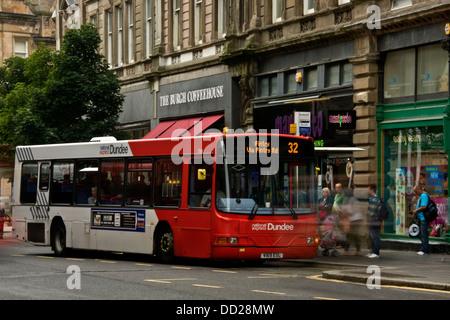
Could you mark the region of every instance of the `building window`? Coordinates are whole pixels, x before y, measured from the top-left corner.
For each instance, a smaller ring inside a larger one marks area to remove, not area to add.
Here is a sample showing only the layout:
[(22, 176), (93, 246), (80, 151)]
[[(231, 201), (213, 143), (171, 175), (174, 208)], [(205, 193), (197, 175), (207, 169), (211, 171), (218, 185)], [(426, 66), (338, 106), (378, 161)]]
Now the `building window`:
[(28, 41), (23, 39), (14, 39), (14, 56), (22, 57), (23, 58), (27, 58), (28, 56)]
[(106, 17), (106, 43), (106, 53), (107, 61), (111, 67), (112, 65), (112, 58), (113, 38), (113, 29), (112, 12), (107, 12), (105, 13)]
[(282, 0), (272, 0), (272, 19), (273, 23), (274, 23), (282, 21)]
[(203, 19), (202, 4), (202, 0), (195, 0), (194, 17), (194, 43), (197, 44), (202, 44), (203, 30)]
[(116, 49), (117, 53), (117, 66), (122, 66), (123, 64), (123, 19), (122, 10), (120, 7), (116, 7), (116, 14), (117, 40), (116, 45), (117, 45)]
[(285, 89), (286, 93), (295, 93), (297, 90), (298, 82), (297, 84), (296, 77), (296, 71), (289, 71), (291, 72), (287, 72), (285, 78)]
[(392, 3), (392, 10), (394, 10), (411, 6), (412, 4), (412, 0), (393, 0)]
[(277, 74), (273, 74), (275, 75), (269, 75), (260, 77), (259, 82), (259, 86), (260, 96), (270, 96), (277, 95), (278, 93), (278, 78)]
[(443, 92), (447, 92), (448, 88), (448, 62), (446, 58), (447, 54), (442, 48), (440, 44), (422, 47), (418, 48), (417, 59), (418, 59), (417, 72), (417, 94), (419, 95)]
[(314, 0), (303, 0), (304, 10), (304, 15), (305, 15), (309, 14), (314, 13)]
[(152, 14), (153, 16), (152, 0), (146, 0), (146, 14), (145, 35), (146, 57), (148, 57), (152, 55), (153, 40), (153, 25)]
[(89, 19), (89, 23), (93, 24), (96, 27), (98, 27), (98, 19), (97, 14), (93, 14), (95, 15), (91, 15)]
[(127, 55), (128, 61), (129, 63), (134, 62), (134, 52), (135, 48), (134, 35), (134, 15), (133, 2), (131, 1), (126, 3), (127, 17)]
[(441, 48), (439, 44), (431, 45), (402, 50), (387, 53), (384, 68), (384, 99), (396, 99), (400, 102), (412, 101), (436, 98), (443, 96), (448, 91), (448, 61), (447, 53)]
[(337, 86), (347, 84), (351, 84), (353, 80), (353, 68), (351, 63), (345, 62), (347, 63), (335, 63), (326, 65), (325, 70), (325, 78), (326, 84), (325, 82), (326, 87)]
[(217, 0), (216, 16), (217, 18), (217, 35), (219, 39), (225, 38), (226, 34), (226, 21), (227, 13), (226, 0)]
[(178, 51), (181, 47), (181, 0), (172, 0), (173, 2), (173, 19), (172, 23), (173, 35), (173, 48)]
[(318, 85), (318, 74), (317, 67), (313, 67), (315, 68), (310, 68), (306, 70), (306, 74), (305, 78), (306, 82), (306, 90), (310, 90), (317, 89)]

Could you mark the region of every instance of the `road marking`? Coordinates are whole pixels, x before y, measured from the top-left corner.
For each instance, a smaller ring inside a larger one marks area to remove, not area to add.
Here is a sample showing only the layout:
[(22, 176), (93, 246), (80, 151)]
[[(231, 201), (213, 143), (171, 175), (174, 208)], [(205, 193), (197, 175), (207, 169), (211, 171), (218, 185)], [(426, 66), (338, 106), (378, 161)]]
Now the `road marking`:
[(173, 266), (170, 268), (177, 269), (190, 270), (193, 268), (189, 267), (183, 267), (177, 266)]
[(140, 266), (147, 266), (150, 267), (154, 265), (150, 264), (140, 263), (135, 263), (135, 265)]
[(199, 287), (214, 288), (219, 289), (223, 287), (210, 285), (196, 284), (191, 284), (194, 286)]
[(114, 264), (118, 262), (115, 261), (105, 260), (98, 260), (99, 262), (104, 263)]
[(144, 281), (148, 282), (165, 283), (172, 283), (174, 281), (190, 281), (197, 280), (197, 278), (180, 278), (176, 279), (144, 279)]
[(85, 259), (79, 258), (66, 258), (66, 260), (75, 261), (85, 261)]
[(213, 272), (222, 273), (234, 274), (239, 273), (235, 271), (221, 270), (212, 270)]
[(48, 259), (52, 259), (55, 257), (51, 256), (36, 256), (37, 258)]
[(284, 274), (261, 274), (258, 276), (249, 276), (246, 278), (250, 279), (267, 278), (297, 278), (298, 276), (297, 274), (287, 275), (289, 274), (282, 275)]
[(25, 257), (25, 255), (21, 254), (13, 254), (10, 256), (21, 257)]
[(284, 295), (287, 293), (277, 292), (268, 291), (256, 290), (251, 290), (252, 292), (261, 293), (271, 294), (280, 295)]
[(342, 300), (340, 299), (334, 298), (322, 297), (314, 297), (314, 299), (327, 300)]

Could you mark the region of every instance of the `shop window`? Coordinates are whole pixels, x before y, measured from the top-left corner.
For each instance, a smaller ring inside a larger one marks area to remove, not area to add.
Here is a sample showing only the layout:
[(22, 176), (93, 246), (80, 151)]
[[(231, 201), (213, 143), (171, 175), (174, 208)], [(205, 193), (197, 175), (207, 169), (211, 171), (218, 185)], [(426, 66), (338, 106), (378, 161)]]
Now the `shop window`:
[(415, 185), (420, 185), (437, 204), (439, 214), (436, 222), (432, 224), (432, 229), (438, 230), (433, 235), (444, 236), (443, 230), (447, 230), (448, 211), (447, 207), (448, 191), (448, 163), (443, 148), (444, 137), (442, 125), (416, 128), (384, 130), (384, 159), (383, 166), (385, 174), (384, 179), (384, 199), (392, 209), (393, 215), (385, 224), (385, 233), (391, 233), (401, 235), (408, 235), (408, 230), (413, 218), (412, 212), (416, 207), (418, 199), (413, 190)]
[(124, 169), (125, 167), (124, 160), (106, 160), (101, 163), (100, 175), (101, 173), (99, 203), (102, 204), (117, 205), (121, 205), (123, 201), (124, 191)]
[(76, 166), (76, 172), (75, 195), (75, 204), (88, 204), (93, 205), (97, 204), (98, 188), (98, 160), (88, 160), (86, 161), (77, 161)]
[(152, 160), (133, 160), (128, 163), (127, 178), (127, 196), (126, 205), (150, 205), (151, 201), (152, 171), (153, 165)]
[(72, 202), (73, 187), (74, 167), (74, 163), (71, 161), (58, 161), (53, 164), (52, 176), (51, 197), (51, 202), (54, 204), (71, 204)]
[(190, 166), (189, 191), (189, 207), (202, 207), (209, 208), (211, 204), (212, 171), (213, 172), (212, 165), (202, 164), (195, 164)]
[(21, 184), (20, 195), (20, 201), (23, 203), (35, 203), (36, 201), (37, 188), (38, 170), (38, 164), (34, 162), (32, 163), (24, 163), (22, 166)]
[(156, 175), (155, 182), (155, 197), (154, 201), (156, 206), (170, 206), (179, 207), (181, 203), (182, 172), (182, 164), (178, 165), (174, 164), (171, 159), (161, 159), (156, 161), (155, 166), (156, 166), (155, 175)]

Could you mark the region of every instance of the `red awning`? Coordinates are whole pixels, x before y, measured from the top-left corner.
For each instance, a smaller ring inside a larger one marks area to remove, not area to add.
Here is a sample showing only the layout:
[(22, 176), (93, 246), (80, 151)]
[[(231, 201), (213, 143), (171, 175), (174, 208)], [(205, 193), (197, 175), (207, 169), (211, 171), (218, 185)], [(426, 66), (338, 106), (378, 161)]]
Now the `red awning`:
[(166, 138), (170, 138), (173, 136), (179, 137), (182, 136), (189, 136), (198, 135), (202, 133), (206, 130), (217, 121), (223, 117), (223, 115), (211, 115), (211, 116), (188, 118), (184, 119), (167, 121), (163, 121), (144, 137), (142, 139)]

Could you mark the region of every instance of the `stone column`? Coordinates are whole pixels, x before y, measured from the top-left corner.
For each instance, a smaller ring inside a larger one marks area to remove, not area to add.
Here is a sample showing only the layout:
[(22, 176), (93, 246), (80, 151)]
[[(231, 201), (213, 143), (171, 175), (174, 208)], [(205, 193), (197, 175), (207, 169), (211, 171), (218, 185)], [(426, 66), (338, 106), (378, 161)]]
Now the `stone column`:
[(376, 115), (377, 106), (378, 62), (378, 55), (376, 49), (376, 38), (370, 34), (355, 39), (355, 56), (349, 60), (353, 64), (354, 80), (353, 84), (354, 94), (353, 102), (355, 106), (356, 116), (356, 128), (353, 140), (354, 145), (365, 150), (354, 152), (354, 193), (357, 198), (367, 198), (367, 186), (370, 184), (377, 184), (379, 191), (378, 180), (378, 138)]

